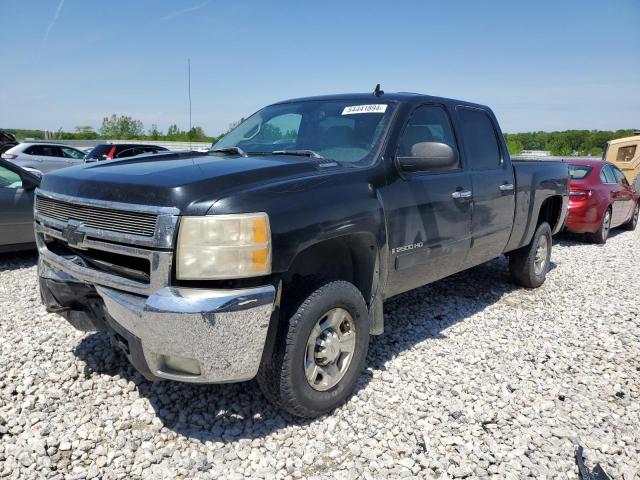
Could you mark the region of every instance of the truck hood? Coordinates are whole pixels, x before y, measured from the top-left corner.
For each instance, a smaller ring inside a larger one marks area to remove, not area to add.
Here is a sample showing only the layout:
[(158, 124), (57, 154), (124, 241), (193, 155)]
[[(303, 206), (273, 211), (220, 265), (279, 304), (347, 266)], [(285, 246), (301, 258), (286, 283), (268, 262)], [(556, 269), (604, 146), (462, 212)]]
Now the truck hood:
[(216, 200), (238, 190), (247, 189), (277, 181), (319, 175), (319, 167), (309, 158), (288, 156), (218, 156), (174, 153), (165, 155), (140, 156), (128, 159), (97, 162), (63, 169), (48, 173), (42, 179), (41, 190), (89, 199), (146, 205), (176, 207), (184, 214), (204, 214)]

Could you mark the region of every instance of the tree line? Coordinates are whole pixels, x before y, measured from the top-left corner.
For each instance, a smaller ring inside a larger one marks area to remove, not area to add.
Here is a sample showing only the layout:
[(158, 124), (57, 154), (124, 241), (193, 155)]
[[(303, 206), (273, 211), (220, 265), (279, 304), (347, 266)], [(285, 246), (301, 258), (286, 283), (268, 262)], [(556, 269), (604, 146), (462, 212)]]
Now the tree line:
[(155, 140), (178, 141), (212, 142), (223, 135), (216, 137), (207, 135), (202, 127), (195, 126), (187, 130), (182, 130), (175, 124), (170, 125), (166, 132), (161, 131), (156, 124), (152, 124), (150, 128), (145, 130), (144, 125), (141, 121), (125, 115), (113, 114), (104, 118), (100, 127), (97, 131), (91, 126), (76, 126), (72, 132), (60, 129), (53, 132), (48, 132), (43, 130), (21, 129), (4, 129), (22, 139), (26, 138), (60, 140), (92, 140), (103, 139), (126, 140)]
[(630, 136), (634, 134), (634, 129), (612, 131), (596, 130), (573, 130), (546, 132), (540, 131), (524, 133), (504, 134), (510, 154), (514, 155), (520, 153), (524, 150), (541, 150), (550, 151), (553, 156), (601, 156), (608, 140)]
[[(231, 123), (227, 131), (217, 136), (207, 135), (202, 127), (196, 126), (188, 130), (182, 130), (175, 124), (170, 125), (165, 133), (155, 124), (145, 131), (143, 123), (129, 116), (113, 114), (104, 118), (100, 127), (97, 131), (91, 126), (78, 126), (71, 132), (61, 130), (46, 133), (42, 130), (5, 129), (20, 138), (28, 138), (62, 140), (90, 140), (103, 139), (132, 140), (137, 139), (177, 141), (212, 142), (222, 137), (245, 119)], [(598, 130), (573, 130), (546, 132), (542, 131), (504, 134), (510, 152), (513, 156), (525, 150), (541, 150), (550, 151), (552, 155), (561, 156), (579, 155), (584, 156), (601, 156), (608, 140), (634, 135), (634, 129), (612, 131)], [(279, 134), (287, 136), (289, 132)]]

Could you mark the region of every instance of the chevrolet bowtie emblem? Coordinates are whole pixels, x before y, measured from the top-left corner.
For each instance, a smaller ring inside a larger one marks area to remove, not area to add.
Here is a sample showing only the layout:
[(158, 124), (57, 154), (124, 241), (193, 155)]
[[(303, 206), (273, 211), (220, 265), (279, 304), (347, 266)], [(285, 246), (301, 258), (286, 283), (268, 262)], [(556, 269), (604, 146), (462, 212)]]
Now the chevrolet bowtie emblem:
[(67, 224), (62, 231), (63, 238), (65, 238), (69, 245), (76, 246), (84, 241), (86, 233), (82, 230), (84, 226), (84, 223), (74, 220), (69, 220)]

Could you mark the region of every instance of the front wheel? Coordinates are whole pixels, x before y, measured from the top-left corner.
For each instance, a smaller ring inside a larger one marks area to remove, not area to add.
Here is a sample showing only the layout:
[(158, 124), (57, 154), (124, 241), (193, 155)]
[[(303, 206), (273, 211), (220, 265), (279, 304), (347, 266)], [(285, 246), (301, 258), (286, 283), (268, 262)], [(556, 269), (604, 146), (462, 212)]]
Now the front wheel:
[(538, 226), (530, 243), (530, 244), (511, 253), (509, 257), (509, 267), (512, 278), (518, 284), (528, 288), (536, 288), (544, 283), (548, 269), (550, 261), (552, 245), (552, 234), (551, 229), (548, 223), (544, 222)]
[(365, 363), (369, 340), (369, 327), (367, 306), (360, 292), (352, 283), (344, 281), (333, 281), (319, 287), (304, 299), (287, 323), (280, 328), (272, 357), (264, 361), (256, 378), (266, 398), (294, 415), (304, 417), (315, 417), (329, 412), (343, 403), (352, 391)]

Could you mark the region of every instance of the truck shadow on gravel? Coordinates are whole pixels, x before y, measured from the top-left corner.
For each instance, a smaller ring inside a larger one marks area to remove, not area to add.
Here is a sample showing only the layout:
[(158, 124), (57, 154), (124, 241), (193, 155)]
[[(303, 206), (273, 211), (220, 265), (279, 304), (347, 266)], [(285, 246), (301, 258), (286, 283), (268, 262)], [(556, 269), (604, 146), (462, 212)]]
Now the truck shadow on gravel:
[[(183, 436), (204, 441), (232, 441), (244, 438), (250, 439), (264, 436), (288, 426), (303, 426), (315, 421), (296, 418), (272, 406), (262, 395), (255, 381), (223, 385), (197, 385), (174, 382), (149, 382), (131, 367), (125, 357), (111, 347), (108, 334), (101, 332), (86, 336), (75, 349), (76, 356), (85, 363), (84, 377), (90, 378), (94, 373), (119, 377), (135, 384), (139, 394), (148, 399), (156, 414), (164, 426)], [(355, 392), (359, 392), (370, 382), (376, 370), (383, 371), (387, 363), (399, 354), (428, 339), (445, 339), (447, 328), (499, 301), (504, 295), (518, 288), (510, 282), (506, 258), (501, 258), (462, 273), (396, 297), (385, 304), (385, 334), (372, 338), (366, 368), (358, 381)]]
[(0, 271), (9, 271), (32, 267), (38, 264), (38, 256), (36, 250), (27, 250), (29, 251), (13, 252), (8, 252), (0, 253)]

